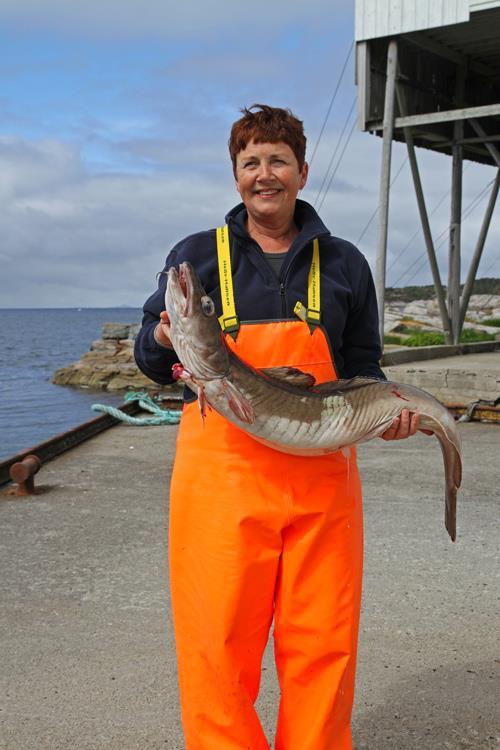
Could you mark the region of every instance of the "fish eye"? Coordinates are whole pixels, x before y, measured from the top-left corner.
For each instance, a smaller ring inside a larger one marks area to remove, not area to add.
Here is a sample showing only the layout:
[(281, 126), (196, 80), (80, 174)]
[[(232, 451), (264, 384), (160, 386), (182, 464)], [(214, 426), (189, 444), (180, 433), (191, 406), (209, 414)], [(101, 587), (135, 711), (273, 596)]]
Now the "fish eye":
[(215, 307), (212, 300), (209, 296), (205, 296), (201, 298), (201, 305), (203, 313), (208, 317), (213, 315), (215, 311)]

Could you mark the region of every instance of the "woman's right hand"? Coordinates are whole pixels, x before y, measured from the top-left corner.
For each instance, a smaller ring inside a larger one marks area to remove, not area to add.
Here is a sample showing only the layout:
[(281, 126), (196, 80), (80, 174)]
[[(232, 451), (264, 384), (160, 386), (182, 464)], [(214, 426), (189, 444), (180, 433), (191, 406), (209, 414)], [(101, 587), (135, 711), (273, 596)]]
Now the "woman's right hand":
[(173, 348), (170, 336), (170, 322), (166, 311), (162, 311), (160, 314), (160, 321), (157, 325), (154, 332), (154, 336), (156, 341), (162, 346), (169, 348)]

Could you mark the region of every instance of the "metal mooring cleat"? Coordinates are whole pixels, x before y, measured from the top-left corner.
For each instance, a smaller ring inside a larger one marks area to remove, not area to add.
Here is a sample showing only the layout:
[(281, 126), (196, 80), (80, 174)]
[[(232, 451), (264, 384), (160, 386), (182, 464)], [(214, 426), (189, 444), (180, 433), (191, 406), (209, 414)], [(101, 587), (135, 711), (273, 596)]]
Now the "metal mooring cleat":
[(10, 467), (9, 474), (12, 480), (18, 483), (18, 487), (15, 493), (18, 496), (24, 496), (36, 493), (34, 482), (34, 476), (39, 470), (42, 464), (41, 460), (35, 455), (28, 455), (21, 461), (14, 464)]

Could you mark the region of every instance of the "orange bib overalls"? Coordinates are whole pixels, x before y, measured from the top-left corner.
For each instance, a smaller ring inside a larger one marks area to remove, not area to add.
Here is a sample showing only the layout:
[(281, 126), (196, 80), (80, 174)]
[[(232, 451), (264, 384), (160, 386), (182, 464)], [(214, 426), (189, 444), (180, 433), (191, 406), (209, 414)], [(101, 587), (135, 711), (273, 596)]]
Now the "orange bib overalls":
[[(196, 401), (184, 406), (171, 485), (169, 547), (171, 590), (186, 750), (267, 750), (269, 746), (254, 707), (259, 689), (261, 662), (273, 617), (275, 657), (281, 692), (275, 750), (352, 750), (350, 719), (353, 702), (362, 569), (362, 520), (361, 491), (354, 453), (349, 460), (341, 452), (317, 457), (295, 457), (264, 446), (212, 410), (202, 423)], [(227, 334), (227, 343), (241, 358), (258, 368), (291, 365), (314, 375), (319, 383), (336, 378), (327, 339), (321, 327), (298, 320), (241, 323), (235, 340)]]

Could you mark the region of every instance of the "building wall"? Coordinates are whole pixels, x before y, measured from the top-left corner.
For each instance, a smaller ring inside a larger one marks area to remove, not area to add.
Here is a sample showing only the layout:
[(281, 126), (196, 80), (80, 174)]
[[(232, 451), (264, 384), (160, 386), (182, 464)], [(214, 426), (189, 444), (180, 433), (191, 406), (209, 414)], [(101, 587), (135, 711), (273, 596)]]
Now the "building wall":
[(498, 8), (500, 8), (500, 0), (469, 0), (470, 11), (474, 12), (482, 10), (488, 10)]
[(479, 6), (487, 8), (500, 6), (500, 0), (356, 0), (355, 36), (357, 41), (399, 34), (441, 26), (464, 22), (469, 20), (469, 5), (477, 6), (470, 10), (480, 10)]

